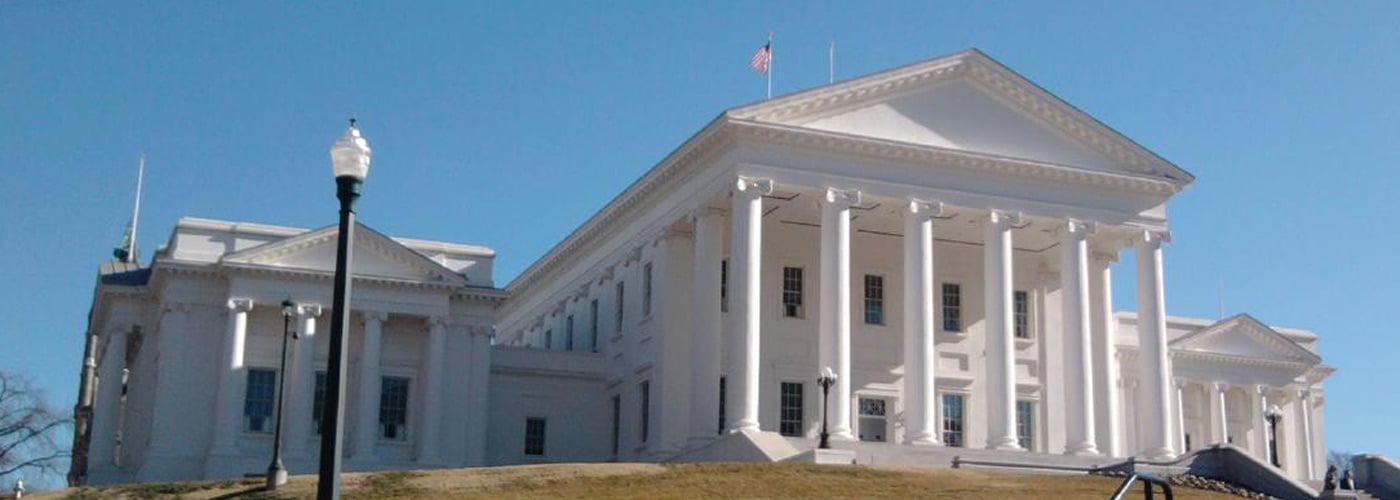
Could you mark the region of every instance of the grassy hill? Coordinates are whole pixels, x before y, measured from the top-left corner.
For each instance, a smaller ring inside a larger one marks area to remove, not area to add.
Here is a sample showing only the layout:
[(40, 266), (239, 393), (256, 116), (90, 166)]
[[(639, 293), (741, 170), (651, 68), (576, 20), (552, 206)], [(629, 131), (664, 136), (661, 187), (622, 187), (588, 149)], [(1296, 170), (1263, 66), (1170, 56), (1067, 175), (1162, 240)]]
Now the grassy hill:
[[(724, 497), (759, 498), (890, 498), (1005, 499), (1013, 498), (1104, 499), (1117, 487), (1121, 479), (1094, 476), (1029, 474), (962, 470), (768, 464), (561, 464), (345, 475), (344, 497), (360, 499), (580, 498), (625, 498), (678, 499)], [(59, 490), (31, 496), (50, 499), (122, 498), (127, 499), (164, 498), (210, 499), (215, 498), (314, 498), (315, 476), (295, 476), (285, 488), (275, 493), (262, 492), (258, 480), (155, 484)], [(1237, 499), (1241, 497), (1179, 487), (1175, 491), (1178, 499)], [(1133, 496), (1142, 499), (1140, 487)]]

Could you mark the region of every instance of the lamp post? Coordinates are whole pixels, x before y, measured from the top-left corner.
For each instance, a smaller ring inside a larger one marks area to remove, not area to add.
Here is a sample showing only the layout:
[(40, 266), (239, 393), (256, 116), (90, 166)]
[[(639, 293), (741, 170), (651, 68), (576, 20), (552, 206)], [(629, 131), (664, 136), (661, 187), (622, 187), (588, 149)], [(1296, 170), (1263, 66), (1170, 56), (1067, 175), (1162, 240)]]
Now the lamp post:
[(1276, 405), (1272, 405), (1265, 411), (1265, 418), (1269, 425), (1269, 453), (1271, 463), (1276, 467), (1281, 467), (1278, 456), (1277, 443), (1277, 425), (1282, 416), (1282, 410)]
[(350, 315), (349, 300), (351, 292), (350, 268), (353, 255), (352, 247), (355, 216), (354, 206), (371, 161), (371, 150), (366, 139), (362, 137), (352, 117), (349, 130), (333, 145), (330, 152), (340, 206), (336, 266), (333, 291), (329, 354), (323, 415), (317, 494), (319, 500), (338, 500), (340, 496), (340, 478), (343, 438), (342, 420), (344, 413), (345, 388), (343, 383), (347, 371), (346, 328)]
[(829, 449), (828, 417), (829, 397), (829, 389), (836, 382), (838, 377), (831, 367), (828, 366), (823, 369), (819, 375), (817, 381), (823, 392), (822, 419), (822, 426), (820, 436), (819, 449)]
[(278, 399), (274, 427), (274, 435), (273, 458), (268, 470), (266, 480), (266, 489), (273, 490), (287, 483), (287, 471), (283, 465), (281, 452), (282, 448), (282, 433), (284, 397), (285, 391), (287, 349), (289, 337), (296, 338), (296, 333), (290, 330), (291, 319), (295, 311), (295, 304), (288, 299), (281, 303), (284, 323), (282, 348), (278, 384)]

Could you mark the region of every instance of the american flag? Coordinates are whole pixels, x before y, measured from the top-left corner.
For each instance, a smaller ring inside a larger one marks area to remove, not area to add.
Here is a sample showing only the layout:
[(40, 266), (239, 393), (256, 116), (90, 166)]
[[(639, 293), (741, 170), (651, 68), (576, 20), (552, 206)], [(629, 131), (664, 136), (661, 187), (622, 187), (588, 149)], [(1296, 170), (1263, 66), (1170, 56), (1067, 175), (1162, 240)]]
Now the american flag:
[(770, 71), (771, 57), (771, 40), (755, 52), (750, 63), (751, 67), (759, 74), (766, 75)]

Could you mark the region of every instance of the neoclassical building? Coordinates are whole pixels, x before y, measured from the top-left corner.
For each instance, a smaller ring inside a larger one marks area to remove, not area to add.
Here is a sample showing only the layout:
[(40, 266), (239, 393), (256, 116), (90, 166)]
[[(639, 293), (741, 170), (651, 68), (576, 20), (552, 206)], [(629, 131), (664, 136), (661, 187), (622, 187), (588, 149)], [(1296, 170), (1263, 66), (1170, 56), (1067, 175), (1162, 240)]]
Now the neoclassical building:
[[(826, 407), (835, 446), (881, 441), (890, 447), (968, 447), (1023, 453), (1163, 460), (1212, 443), (1232, 443), (1302, 479), (1318, 479), (1325, 462), (1323, 381), (1333, 370), (1321, 363), (1315, 333), (1266, 325), (1246, 314), (1213, 321), (1168, 316), (1163, 272), (1170, 202), (1194, 177), (976, 50), (971, 50), (723, 112), (502, 289), (491, 279), (492, 250), (476, 246), (389, 238), (369, 229), (357, 231), (346, 460), (347, 470), (579, 461), (684, 461), (735, 437), (802, 450), (815, 447), (823, 408), (816, 376), (826, 366), (838, 375)], [(277, 390), (284, 299), (294, 302), (297, 333), (285, 376), (288, 465), (294, 474), (312, 471), (326, 346), (317, 328), (328, 316), (335, 227), (311, 230), (184, 218), (149, 267), (104, 266), (90, 320), (88, 362), (95, 365), (79, 441), (88, 452), (74, 473), (85, 482), (227, 477), (266, 469)], [(1136, 313), (1114, 312), (1111, 270), (1124, 255), (1132, 255)]]

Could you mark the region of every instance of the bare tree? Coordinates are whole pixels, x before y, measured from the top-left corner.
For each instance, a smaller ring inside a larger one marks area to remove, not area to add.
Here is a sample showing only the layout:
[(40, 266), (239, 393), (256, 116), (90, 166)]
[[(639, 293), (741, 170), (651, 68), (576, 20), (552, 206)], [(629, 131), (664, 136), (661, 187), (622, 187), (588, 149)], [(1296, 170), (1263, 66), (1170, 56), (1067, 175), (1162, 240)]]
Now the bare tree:
[(28, 378), (18, 374), (0, 371), (0, 479), (27, 472), (57, 473), (59, 467), (70, 454), (68, 447), (56, 440), (72, 422), (69, 416), (50, 408), (42, 391), (34, 387)]
[(1352, 458), (1355, 454), (1349, 451), (1329, 450), (1327, 456), (1327, 461), (1328, 465), (1336, 467), (1339, 475), (1351, 469), (1352, 469)]

